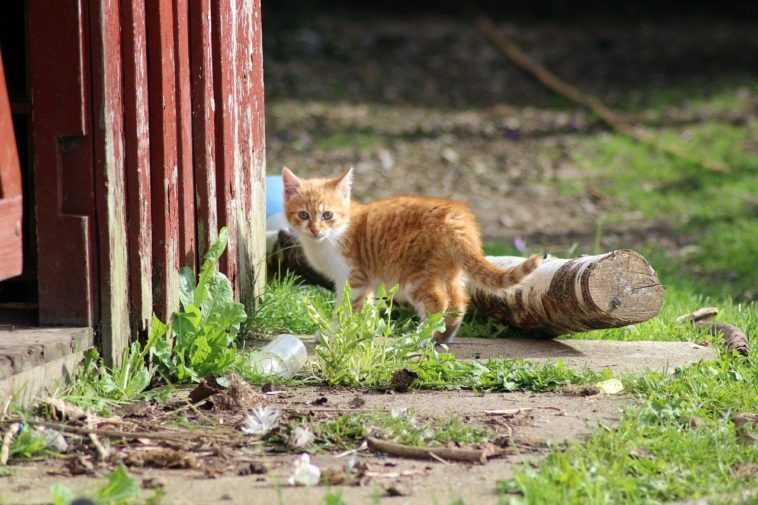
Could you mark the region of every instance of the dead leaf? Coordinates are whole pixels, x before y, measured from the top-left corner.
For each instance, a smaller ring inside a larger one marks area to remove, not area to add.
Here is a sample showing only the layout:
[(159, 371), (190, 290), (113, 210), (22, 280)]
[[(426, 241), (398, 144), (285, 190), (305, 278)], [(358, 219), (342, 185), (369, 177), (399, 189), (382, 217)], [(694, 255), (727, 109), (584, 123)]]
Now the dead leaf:
[(384, 490), (386, 496), (391, 497), (396, 497), (409, 496), (412, 494), (412, 490), (410, 486), (404, 483), (398, 482), (391, 483), (387, 483), (382, 485), (382, 489)]
[(615, 378), (612, 378), (607, 380), (599, 382), (595, 384), (602, 392), (609, 395), (613, 395), (621, 393), (625, 390), (620, 380)]
[(42, 403), (51, 407), (59, 420), (79, 420), (87, 418), (88, 413), (82, 408), (57, 398), (47, 398), (40, 401)]
[(740, 441), (748, 445), (758, 445), (758, 436), (751, 432), (749, 426), (758, 427), (758, 414), (754, 413), (744, 412), (735, 415), (732, 419), (735, 425), (737, 436)]
[(748, 463), (739, 466), (734, 472), (734, 476), (740, 480), (747, 482), (754, 482), (758, 477), (758, 464), (752, 463)]
[(567, 384), (561, 388), (560, 392), (567, 395), (584, 397), (597, 395), (601, 392), (599, 387), (595, 385), (591, 384), (580, 385), (572, 384)]
[(686, 425), (690, 427), (691, 428), (696, 428), (703, 425), (704, 424), (703, 420), (695, 416), (689, 416), (686, 420)]
[(201, 379), (199, 383), (189, 394), (189, 399), (192, 403), (196, 403), (205, 399), (215, 394), (220, 393), (225, 390), (219, 386), (209, 384), (205, 379)]
[(224, 467), (219, 465), (204, 465), (203, 470), (203, 474), (205, 478), (216, 479), (224, 476), (225, 472)]
[(213, 404), (214, 410), (242, 412), (246, 412), (250, 410), (264, 402), (264, 398), (263, 394), (257, 391), (240, 376), (237, 374), (229, 374), (228, 378), (230, 383), (228, 388), (211, 396), (210, 400)]
[(142, 480), (142, 488), (147, 489), (159, 489), (165, 488), (166, 484), (166, 480), (162, 477), (158, 476), (150, 476), (152, 477), (147, 477)]
[(83, 455), (78, 455), (74, 458), (67, 460), (65, 465), (71, 476), (82, 475), (94, 475), (96, 474), (94, 466), (92, 462), (88, 458)]
[(251, 462), (238, 470), (237, 474), (240, 476), (259, 475), (268, 473), (268, 468), (265, 464), (258, 462)]
[(332, 467), (321, 470), (321, 482), (325, 485), (331, 486), (342, 485), (358, 485), (358, 480), (356, 474), (348, 473), (342, 468), (337, 468)]
[(644, 448), (632, 448), (629, 453), (630, 457), (637, 459), (643, 459), (654, 460), (654, 456), (652, 452)]
[(361, 408), (366, 403), (365, 399), (360, 396), (354, 396), (356, 397), (352, 398), (348, 404), (349, 407), (354, 409)]
[(418, 374), (408, 369), (404, 368), (394, 372), (390, 381), (390, 389), (400, 393), (407, 392), (411, 384), (418, 376)]

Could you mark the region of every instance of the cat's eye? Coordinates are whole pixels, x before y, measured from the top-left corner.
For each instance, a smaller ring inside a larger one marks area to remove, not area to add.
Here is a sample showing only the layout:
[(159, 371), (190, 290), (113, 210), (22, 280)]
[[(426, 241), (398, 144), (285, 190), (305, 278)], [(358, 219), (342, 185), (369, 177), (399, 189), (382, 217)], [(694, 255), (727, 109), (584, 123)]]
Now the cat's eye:
[(323, 220), (325, 220), (327, 221), (332, 219), (333, 217), (333, 213), (330, 211), (324, 211), (322, 215)]
[(308, 220), (310, 216), (308, 212), (304, 211), (300, 211), (298, 214), (298, 217), (302, 220)]

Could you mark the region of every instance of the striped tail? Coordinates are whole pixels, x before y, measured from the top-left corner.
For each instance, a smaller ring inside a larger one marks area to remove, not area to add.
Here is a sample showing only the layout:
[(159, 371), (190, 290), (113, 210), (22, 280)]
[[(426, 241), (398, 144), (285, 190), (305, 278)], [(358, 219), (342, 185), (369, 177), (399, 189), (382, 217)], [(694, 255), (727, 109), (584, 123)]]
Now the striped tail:
[(465, 257), (463, 264), (463, 268), (472, 284), (481, 289), (491, 292), (496, 293), (518, 284), (531, 273), (538, 268), (543, 258), (539, 255), (533, 255), (529, 257), (523, 262), (513, 267), (505, 269), (498, 268), (489, 262), (480, 254), (470, 254)]

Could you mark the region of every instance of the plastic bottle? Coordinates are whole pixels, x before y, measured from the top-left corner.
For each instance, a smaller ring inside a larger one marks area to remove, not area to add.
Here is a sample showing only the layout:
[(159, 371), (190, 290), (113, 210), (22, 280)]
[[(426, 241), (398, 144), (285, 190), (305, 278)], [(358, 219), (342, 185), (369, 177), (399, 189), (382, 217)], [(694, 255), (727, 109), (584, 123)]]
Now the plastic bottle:
[(287, 379), (292, 378), (304, 365), (307, 358), (307, 351), (302, 341), (296, 336), (289, 334), (280, 334), (265, 346), (256, 354), (252, 357), (252, 364), (258, 373), (265, 375), (277, 375)]

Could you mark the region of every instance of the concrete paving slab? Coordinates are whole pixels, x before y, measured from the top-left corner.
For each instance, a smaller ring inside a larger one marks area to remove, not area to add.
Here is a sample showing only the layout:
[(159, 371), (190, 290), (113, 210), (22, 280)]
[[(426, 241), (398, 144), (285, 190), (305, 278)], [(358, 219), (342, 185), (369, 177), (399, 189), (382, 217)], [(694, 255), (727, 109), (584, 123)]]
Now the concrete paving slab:
[[(647, 370), (673, 370), (678, 366), (684, 366), (716, 356), (714, 349), (691, 342), (589, 340), (563, 340), (516, 338), (459, 338), (449, 345), (449, 350), (460, 358), (475, 358), (484, 360), (491, 358), (526, 359), (532, 361), (543, 362), (561, 360), (570, 368), (578, 368), (587, 367), (596, 371), (609, 368), (614, 374), (628, 372), (638, 373)], [(311, 357), (316, 344), (312, 336), (302, 337)]]
[(587, 367), (595, 371), (609, 368), (614, 373), (668, 370), (672, 371), (678, 366), (686, 366), (704, 359), (714, 358), (715, 354), (714, 349), (689, 342), (633, 341), (588, 340), (550, 340), (475, 338), (460, 338), (450, 346), (450, 351), (460, 358), (475, 357), (485, 359), (492, 357), (519, 358), (542, 362), (560, 359), (570, 368)]

